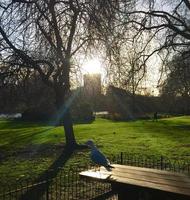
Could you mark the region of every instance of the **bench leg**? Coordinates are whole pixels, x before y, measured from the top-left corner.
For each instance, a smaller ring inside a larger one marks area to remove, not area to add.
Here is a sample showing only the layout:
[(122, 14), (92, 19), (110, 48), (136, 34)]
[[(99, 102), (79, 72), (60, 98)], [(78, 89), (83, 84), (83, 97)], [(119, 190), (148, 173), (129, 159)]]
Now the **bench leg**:
[(123, 185), (113, 184), (112, 186), (112, 190), (118, 194), (118, 200), (139, 200), (139, 193), (137, 189), (133, 187), (126, 187), (126, 186), (124, 187)]

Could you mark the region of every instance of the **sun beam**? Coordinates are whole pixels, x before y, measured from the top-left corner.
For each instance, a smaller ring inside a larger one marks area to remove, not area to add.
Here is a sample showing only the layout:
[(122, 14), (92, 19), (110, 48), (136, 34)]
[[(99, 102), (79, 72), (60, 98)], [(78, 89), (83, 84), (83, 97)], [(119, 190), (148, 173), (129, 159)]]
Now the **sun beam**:
[(89, 74), (102, 73), (101, 64), (100, 60), (96, 59), (98, 58), (94, 58), (89, 60), (88, 60), (83, 64), (82, 68), (83, 74)]

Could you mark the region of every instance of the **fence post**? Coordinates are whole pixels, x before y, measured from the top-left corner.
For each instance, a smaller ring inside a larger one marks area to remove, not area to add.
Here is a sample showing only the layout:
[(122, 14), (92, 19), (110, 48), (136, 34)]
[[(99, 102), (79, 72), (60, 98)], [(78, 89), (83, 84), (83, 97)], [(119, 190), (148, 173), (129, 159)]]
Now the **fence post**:
[(160, 161), (161, 166), (161, 170), (165, 169), (164, 168), (164, 158), (165, 157), (161, 156)]
[(123, 152), (121, 152), (120, 157), (120, 163), (122, 166), (123, 162)]
[(47, 172), (46, 177), (45, 183), (46, 185), (46, 200), (49, 200), (49, 172)]

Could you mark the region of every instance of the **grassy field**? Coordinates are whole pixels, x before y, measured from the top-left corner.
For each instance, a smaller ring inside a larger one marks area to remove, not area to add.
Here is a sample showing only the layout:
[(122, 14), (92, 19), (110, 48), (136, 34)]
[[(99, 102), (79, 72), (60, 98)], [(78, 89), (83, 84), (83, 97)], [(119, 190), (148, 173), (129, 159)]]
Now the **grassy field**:
[[(146, 156), (153, 155), (158, 156), (163, 155), (173, 159), (177, 159), (190, 160), (190, 116), (181, 116), (183, 117), (178, 117), (162, 119), (157, 122), (153, 122), (148, 120), (143, 120), (127, 122), (115, 122), (103, 119), (98, 119), (91, 124), (80, 124), (74, 126), (75, 133), (78, 143), (84, 143), (89, 139), (93, 139), (99, 148), (107, 155), (119, 153), (120, 151), (141, 154)], [(12, 177), (29, 176), (36, 176), (49, 167), (56, 159), (60, 154), (64, 148), (64, 136), (63, 127), (54, 127), (43, 124), (38, 124), (7, 120), (0, 120), (0, 175)], [(78, 164), (89, 163), (88, 150), (75, 153), (67, 163), (67, 167), (73, 163)]]

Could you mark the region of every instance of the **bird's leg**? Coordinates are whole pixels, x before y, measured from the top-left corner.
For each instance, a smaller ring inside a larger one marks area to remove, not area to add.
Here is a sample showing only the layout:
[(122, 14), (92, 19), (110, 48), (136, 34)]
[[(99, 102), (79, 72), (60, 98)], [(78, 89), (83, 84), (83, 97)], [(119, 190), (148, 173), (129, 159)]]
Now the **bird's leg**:
[(94, 172), (98, 171), (98, 165), (95, 165), (94, 170)]
[(102, 166), (98, 165), (99, 176), (101, 179), (101, 174), (100, 167)]

